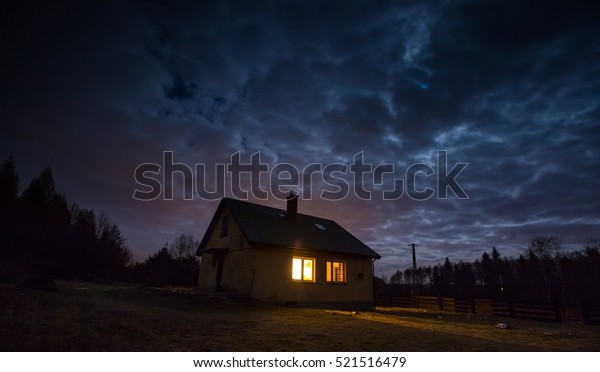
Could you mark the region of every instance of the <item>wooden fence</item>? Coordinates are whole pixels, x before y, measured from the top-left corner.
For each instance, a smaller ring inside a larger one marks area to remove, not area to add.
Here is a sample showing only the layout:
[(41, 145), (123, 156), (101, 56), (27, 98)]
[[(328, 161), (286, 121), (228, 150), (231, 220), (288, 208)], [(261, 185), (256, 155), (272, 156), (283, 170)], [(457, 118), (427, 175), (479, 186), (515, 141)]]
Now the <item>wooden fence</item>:
[[(486, 314), (547, 321), (562, 322), (562, 317), (560, 309), (558, 305), (548, 304), (526, 304), (497, 302), (485, 299), (461, 300), (446, 297), (416, 296), (407, 297), (405, 296), (379, 295), (376, 299), (376, 306), (389, 306), (421, 308), (436, 311), (451, 311), (459, 313)], [(591, 322), (586, 321), (587, 324), (592, 324), (596, 321), (600, 322), (600, 312), (594, 312), (588, 308), (588, 317)]]
[(582, 304), (583, 319), (586, 325), (593, 325), (600, 326), (600, 304), (596, 304), (592, 305), (584, 301)]
[(422, 296), (416, 296), (416, 307), (432, 310), (441, 310), (454, 311), (455, 305), (455, 299), (453, 298), (442, 297)]
[(530, 319), (539, 320), (562, 322), (562, 317), (559, 305), (546, 304), (542, 305), (530, 304), (506, 303), (493, 302), (492, 304), (493, 314), (496, 315)]
[(375, 302), (377, 306), (401, 307), (416, 307), (414, 301), (414, 296), (408, 297), (404, 296), (382, 295), (378, 295)]

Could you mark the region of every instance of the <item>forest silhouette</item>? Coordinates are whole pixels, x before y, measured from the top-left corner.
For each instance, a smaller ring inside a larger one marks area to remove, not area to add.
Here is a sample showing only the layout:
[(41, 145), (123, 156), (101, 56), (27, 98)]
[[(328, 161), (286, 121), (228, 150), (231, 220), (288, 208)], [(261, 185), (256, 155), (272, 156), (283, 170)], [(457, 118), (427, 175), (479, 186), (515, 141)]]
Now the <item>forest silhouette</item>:
[(65, 196), (57, 192), (51, 166), (44, 169), (19, 195), (19, 180), (13, 157), (9, 157), (1, 163), (0, 171), (0, 281), (12, 281), (27, 278), (101, 278), (110, 279), (122, 277), (124, 269), (132, 263), (132, 255), (118, 226), (104, 214), (97, 215), (93, 210), (82, 208), (76, 204), (69, 204)]
[(488, 299), (500, 302), (530, 304), (547, 304), (559, 309), (581, 309), (585, 312), (600, 307), (600, 247), (596, 239), (590, 238), (588, 242), (582, 249), (568, 252), (561, 252), (560, 239), (556, 236), (536, 236), (530, 240), (529, 245), (518, 258), (504, 257), (494, 246), (490, 253), (484, 252), (480, 259), (469, 262), (460, 261), (453, 264), (447, 256), (444, 262), (433, 266), (418, 266), (416, 270), (409, 268), (397, 271), (387, 279), (381, 280), (377, 289), (379, 293), (402, 295), (413, 293), (428, 296), (448, 297), (469, 302), (475, 299)]
[[(0, 164), (0, 282), (27, 282), (46, 287), (50, 279), (114, 280), (136, 282), (156, 286), (176, 285), (195, 286), (198, 275), (198, 263), (195, 253), (198, 243), (191, 234), (180, 234), (171, 245), (167, 243), (142, 262), (134, 262), (131, 253), (117, 224), (111, 222), (107, 214), (97, 214), (91, 209), (82, 208), (76, 204), (69, 204), (65, 196), (57, 192), (51, 167), (47, 167), (33, 180), (23, 192), (19, 194), (19, 179), (14, 160), (11, 156)], [(50, 290), (55, 286), (50, 284)]]

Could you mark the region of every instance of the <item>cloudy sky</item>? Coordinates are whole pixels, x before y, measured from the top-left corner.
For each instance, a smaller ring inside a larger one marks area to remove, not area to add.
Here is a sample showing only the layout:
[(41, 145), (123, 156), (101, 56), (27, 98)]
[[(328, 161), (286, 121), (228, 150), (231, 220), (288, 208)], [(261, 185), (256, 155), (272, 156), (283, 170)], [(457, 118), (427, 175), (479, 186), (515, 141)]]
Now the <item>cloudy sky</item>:
[[(312, 200), (300, 200), (299, 212), (334, 219), (383, 256), (376, 264), (377, 275), (410, 266), (409, 243), (417, 243), (420, 265), (441, 262), (447, 256), (454, 261), (478, 258), (495, 245), (506, 256), (522, 254), (532, 236), (554, 234), (561, 237), (564, 249), (581, 248), (589, 237), (600, 237), (600, 9), (548, 1), (281, 1), (158, 2), (158, 1), (15, 2), (4, 7), (1, 24), (3, 89), (0, 92), (0, 158), (14, 154), (22, 190), (45, 167), (51, 164), (59, 191), (65, 193), (69, 201), (105, 213), (120, 226), (136, 259), (142, 260), (182, 232), (201, 238), (219, 201), (184, 200), (183, 183), (178, 174), (174, 185), (174, 200), (135, 201), (133, 191), (143, 189), (134, 178), (134, 170), (142, 163), (162, 164), (163, 151), (172, 151), (176, 163), (207, 165), (206, 180), (214, 181), (214, 164), (227, 161), (238, 151), (244, 163), (258, 151), (264, 164), (290, 163), (301, 169), (312, 163), (351, 165), (354, 155), (362, 152), (365, 163), (394, 165), (395, 173), (375, 187), (367, 179), (363, 186), (373, 191), (371, 200), (362, 200), (351, 193), (341, 201), (326, 201), (318, 197), (322, 190), (335, 190), (334, 186), (315, 181)], [(469, 164), (456, 178), (469, 199), (460, 199), (450, 190), (447, 197), (416, 201), (405, 194), (396, 200), (382, 200), (381, 193), (413, 163), (429, 164), (436, 172), (431, 176), (417, 174), (417, 190), (434, 186), (437, 173), (436, 151), (447, 150), (449, 170), (456, 162)], [(272, 197), (259, 203), (284, 208), (285, 202)], [(351, 174), (339, 175), (352, 188), (354, 184)]]

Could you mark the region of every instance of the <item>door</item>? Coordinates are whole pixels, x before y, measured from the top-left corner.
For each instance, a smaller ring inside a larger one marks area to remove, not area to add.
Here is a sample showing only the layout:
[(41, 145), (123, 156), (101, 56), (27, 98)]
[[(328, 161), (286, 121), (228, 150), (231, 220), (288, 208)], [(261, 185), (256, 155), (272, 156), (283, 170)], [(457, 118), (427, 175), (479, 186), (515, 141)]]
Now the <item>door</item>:
[(215, 291), (219, 292), (223, 291), (223, 287), (221, 282), (222, 280), (223, 267), (224, 265), (225, 254), (220, 254), (215, 257), (217, 261), (217, 267), (215, 286)]

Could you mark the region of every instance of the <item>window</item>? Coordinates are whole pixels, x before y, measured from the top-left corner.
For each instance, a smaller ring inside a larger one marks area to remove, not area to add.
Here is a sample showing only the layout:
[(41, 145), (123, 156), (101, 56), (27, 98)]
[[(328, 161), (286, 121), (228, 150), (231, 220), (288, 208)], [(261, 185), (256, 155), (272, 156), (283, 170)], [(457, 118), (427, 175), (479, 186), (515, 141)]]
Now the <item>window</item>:
[(223, 237), (227, 236), (228, 232), (228, 225), (229, 215), (227, 215), (222, 218), (221, 231), (221, 237)]
[(292, 280), (300, 281), (315, 282), (315, 258), (310, 258), (294, 257), (292, 265)]
[(342, 283), (346, 283), (346, 277), (345, 262), (333, 262), (327, 261), (327, 282)]

